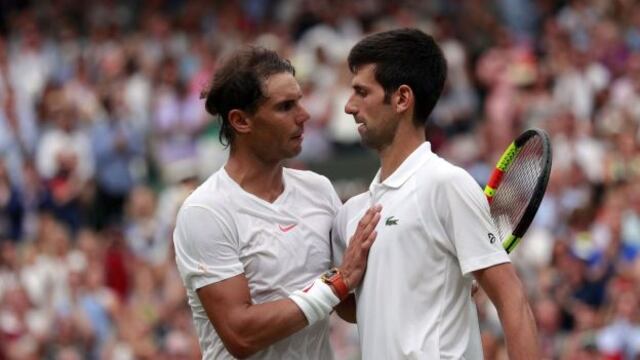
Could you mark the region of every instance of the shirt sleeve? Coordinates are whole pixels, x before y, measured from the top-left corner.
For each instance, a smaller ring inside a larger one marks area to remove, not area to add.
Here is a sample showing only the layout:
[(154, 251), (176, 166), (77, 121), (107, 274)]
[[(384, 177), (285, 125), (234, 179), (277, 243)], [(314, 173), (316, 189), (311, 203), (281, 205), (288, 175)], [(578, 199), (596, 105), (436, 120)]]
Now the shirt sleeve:
[(322, 189), (323, 199), (325, 195), (327, 198), (327, 203), (330, 209), (332, 216), (335, 217), (342, 206), (342, 202), (339, 197), (334, 187), (331, 182), (328, 178), (324, 176), (319, 176), (319, 188)]
[(210, 208), (202, 206), (186, 206), (181, 209), (178, 215), (174, 236), (176, 263), (181, 277), (186, 288), (194, 291), (205, 286), (243, 273), (244, 269), (239, 256), (239, 241), (229, 225), (231, 219), (226, 219), (223, 215)]
[(338, 212), (333, 222), (331, 232), (331, 258), (332, 266), (340, 266), (342, 262), (347, 245), (345, 236), (346, 228), (346, 208), (342, 207)]
[(331, 184), (330, 185), (330, 199), (331, 205), (333, 209), (334, 216), (338, 216), (337, 215), (343, 204), (335, 190)]
[(489, 205), (479, 186), (467, 172), (460, 168), (456, 168), (440, 185), (441, 190), (437, 193), (442, 197), (439, 202), (444, 207), (442, 212), (444, 227), (447, 237), (451, 242), (459, 262), (462, 274), (466, 275), (471, 272), (502, 263), (511, 262), (501, 243), (496, 237), (497, 232), (489, 211)]

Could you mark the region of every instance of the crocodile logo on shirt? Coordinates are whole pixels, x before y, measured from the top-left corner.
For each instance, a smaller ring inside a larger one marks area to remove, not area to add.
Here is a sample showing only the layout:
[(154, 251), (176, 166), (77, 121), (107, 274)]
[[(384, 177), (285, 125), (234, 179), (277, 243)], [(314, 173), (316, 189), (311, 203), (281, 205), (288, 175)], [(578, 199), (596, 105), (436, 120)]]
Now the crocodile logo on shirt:
[(398, 225), (398, 223), (399, 219), (398, 219), (393, 216), (390, 216), (385, 219), (385, 226)]

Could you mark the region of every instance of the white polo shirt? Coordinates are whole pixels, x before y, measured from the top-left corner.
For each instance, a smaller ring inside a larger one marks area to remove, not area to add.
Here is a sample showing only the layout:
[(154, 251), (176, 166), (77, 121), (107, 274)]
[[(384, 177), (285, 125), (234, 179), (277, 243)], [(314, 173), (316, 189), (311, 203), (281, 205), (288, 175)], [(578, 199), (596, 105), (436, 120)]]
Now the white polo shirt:
[[(272, 204), (243, 190), (222, 168), (194, 191), (185, 201), (179, 212), (174, 237), (176, 263), (186, 289), (204, 359), (232, 359), (209, 320), (195, 290), (208, 285), (244, 273), (248, 281), (251, 297), (254, 303), (262, 303), (286, 298), (294, 291), (302, 288), (331, 267), (331, 254), (329, 236), (332, 222), (341, 203), (328, 179), (312, 172), (284, 168), (283, 174), (285, 190)], [(329, 342), (328, 319), (319, 322), (281, 341), (251, 357), (253, 359), (300, 359), (304, 358), (329, 359), (333, 357)]]
[(482, 354), (477, 317), (470, 291), (472, 279), (471, 272), (510, 261), (499, 241), (491, 242), (492, 234), (497, 234), (489, 213), (488, 204), (479, 186), (466, 171), (449, 163), (431, 152), (430, 143), (424, 143), (409, 156), (394, 173), (380, 184), (378, 172), (368, 191), (349, 200), (339, 212), (332, 232), (335, 261), (340, 265), (347, 240), (352, 236), (360, 218), (372, 204), (382, 204), (381, 220), (377, 226), (378, 235), (370, 250), (366, 274), (360, 287), (356, 290), (358, 327), (363, 359), (482, 359)]

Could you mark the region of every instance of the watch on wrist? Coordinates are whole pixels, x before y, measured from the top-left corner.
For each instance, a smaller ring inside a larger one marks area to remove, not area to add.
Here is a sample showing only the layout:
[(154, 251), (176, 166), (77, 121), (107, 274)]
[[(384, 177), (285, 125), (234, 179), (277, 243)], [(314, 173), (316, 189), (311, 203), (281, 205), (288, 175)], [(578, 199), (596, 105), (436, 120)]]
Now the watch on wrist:
[(349, 294), (349, 289), (343, 277), (341, 272), (337, 268), (333, 268), (322, 274), (321, 279), (323, 282), (333, 287), (335, 290), (339, 299), (342, 300), (346, 298)]

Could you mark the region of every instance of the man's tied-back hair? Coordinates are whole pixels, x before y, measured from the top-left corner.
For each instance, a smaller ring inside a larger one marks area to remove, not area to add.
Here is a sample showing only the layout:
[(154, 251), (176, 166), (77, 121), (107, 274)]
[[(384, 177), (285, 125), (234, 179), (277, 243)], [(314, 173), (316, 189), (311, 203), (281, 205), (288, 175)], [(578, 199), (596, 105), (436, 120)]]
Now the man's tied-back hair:
[(231, 110), (236, 109), (251, 113), (255, 112), (262, 101), (266, 98), (264, 92), (264, 83), (270, 76), (285, 72), (295, 75), (295, 69), (288, 60), (282, 58), (274, 51), (259, 47), (249, 47), (235, 53), (225, 61), (216, 72), (209, 87), (203, 91), (201, 98), (206, 98), (205, 105), (207, 112), (214, 116), (219, 116), (221, 120), (220, 139), (221, 143), (226, 146), (232, 144), (235, 133), (229, 123), (228, 115)]
[(363, 66), (370, 64), (375, 65), (374, 75), (376, 80), (384, 89), (386, 102), (390, 102), (390, 96), (403, 84), (409, 86), (415, 95), (414, 121), (419, 124), (424, 124), (433, 109), (443, 90), (447, 72), (446, 62), (442, 52), (432, 37), (416, 29), (398, 29), (374, 34), (366, 37), (355, 45), (348, 56), (348, 62), (350, 70), (355, 73)]

